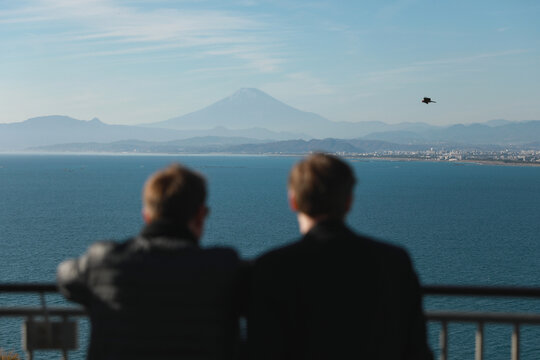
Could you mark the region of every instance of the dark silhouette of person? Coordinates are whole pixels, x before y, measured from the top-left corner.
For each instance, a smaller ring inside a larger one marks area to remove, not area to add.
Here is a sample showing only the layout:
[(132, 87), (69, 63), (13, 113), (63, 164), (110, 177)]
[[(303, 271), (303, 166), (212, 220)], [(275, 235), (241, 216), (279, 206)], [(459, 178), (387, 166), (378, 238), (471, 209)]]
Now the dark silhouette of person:
[(146, 224), (139, 235), (122, 242), (103, 241), (93, 244), (86, 253), (77, 259), (65, 261), (58, 266), (57, 280), (60, 289), (67, 299), (83, 304), (87, 309), (91, 322), (91, 332), (88, 359), (234, 359), (239, 353), (239, 317), (245, 297), (242, 264), (234, 250), (229, 248), (201, 248), (199, 244), (208, 210), (206, 203), (206, 181), (201, 175), (177, 163), (150, 176), (144, 187), (143, 200), (143, 216)]
[(248, 345), (252, 359), (370, 359), (432, 359), (432, 354), (427, 344), (425, 319), (422, 308), (420, 286), (409, 256), (402, 248), (383, 243), (355, 233), (345, 223), (345, 217), (351, 206), (355, 179), (352, 169), (342, 160), (331, 155), (314, 154), (296, 164), (290, 173), (288, 184), (288, 195), (290, 206), (296, 213), (302, 238), (298, 241), (270, 251), (256, 259), (252, 276), (252, 287), (248, 319)]

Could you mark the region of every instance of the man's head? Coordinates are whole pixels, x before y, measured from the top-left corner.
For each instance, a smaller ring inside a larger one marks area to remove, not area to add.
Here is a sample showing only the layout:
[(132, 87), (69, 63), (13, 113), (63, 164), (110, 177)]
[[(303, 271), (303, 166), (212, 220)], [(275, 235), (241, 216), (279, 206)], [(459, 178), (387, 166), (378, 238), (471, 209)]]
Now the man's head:
[(319, 153), (309, 156), (295, 165), (290, 172), (288, 183), (289, 194), (289, 198), (292, 209), (313, 219), (331, 218), (340, 220), (344, 218), (351, 205), (353, 189), (356, 181), (353, 171), (344, 161), (335, 156)]
[(149, 178), (145, 184), (143, 192), (143, 217), (147, 223), (157, 220), (164, 220), (173, 221), (179, 224), (186, 225), (191, 228), (193, 222), (197, 222), (196, 227), (201, 227), (200, 231), (193, 231), (200, 233), (195, 235), (199, 236), (202, 231), (202, 225), (207, 212), (205, 204), (207, 192), (205, 179), (199, 174), (179, 164), (173, 164), (166, 168), (155, 173)]

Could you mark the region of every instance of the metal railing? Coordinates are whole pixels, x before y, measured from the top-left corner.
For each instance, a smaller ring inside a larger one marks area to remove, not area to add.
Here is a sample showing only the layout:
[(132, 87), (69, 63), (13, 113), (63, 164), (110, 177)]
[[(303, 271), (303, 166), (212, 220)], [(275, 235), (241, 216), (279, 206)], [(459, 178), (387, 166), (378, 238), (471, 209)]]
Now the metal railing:
[[(477, 323), (475, 349), (475, 360), (484, 360), (484, 325), (488, 323), (501, 323), (511, 325), (513, 329), (511, 339), (511, 360), (520, 360), (520, 326), (525, 325), (540, 325), (540, 314), (535, 313), (463, 311), (438, 311), (428, 310), (425, 314), (428, 322), (435, 322), (440, 323), (441, 327), (439, 336), (440, 340), (440, 360), (448, 360), (448, 323)], [(44, 317), (48, 323), (48, 317), (60, 317), (65, 321), (72, 317), (83, 317), (87, 315), (84, 309), (80, 307), (49, 307), (45, 306), (44, 293), (58, 293), (57, 285), (49, 283), (41, 284), (0, 284), (0, 293), (36, 293), (40, 295), (42, 300), (42, 307), (0, 307), (0, 317), (20, 317), (25, 318), (31, 323), (35, 317)], [(468, 296), (485, 297), (510, 297), (540, 299), (540, 288), (524, 287), (504, 287), (498, 286), (494, 287), (474, 286), (449, 286), (430, 285), (422, 287), (422, 293), (426, 296), (448, 296), (464, 297)], [(27, 350), (28, 359), (32, 359), (32, 351), (40, 348), (35, 346)], [(67, 360), (67, 351), (58, 347), (57, 350), (63, 350), (63, 358)]]
[[(540, 314), (533, 313), (501, 312), (484, 312), (476, 311), (472, 312), (458, 311), (427, 311), (426, 316), (427, 320), (433, 322), (439, 322), (441, 326), (439, 337), (440, 360), (448, 360), (448, 325), (450, 322), (459, 323), (474, 323), (477, 325), (475, 342), (475, 360), (484, 360), (484, 327), (486, 323), (508, 324), (512, 326), (511, 347), (511, 360), (520, 360), (520, 331), (521, 325), (540, 325)], [(446, 296), (457, 296), (462, 297), (466, 296), (487, 297), (506, 297), (529, 298), (540, 299), (540, 288), (522, 287), (504, 287), (500, 286), (494, 287), (472, 286), (424, 286), (422, 289), (424, 295)]]
[[(26, 352), (26, 356), (28, 360), (32, 360), (34, 351), (43, 350), (60, 350), (62, 355), (61, 359), (68, 360), (68, 350), (73, 350), (78, 348), (77, 334), (77, 323), (69, 319), (73, 317), (83, 317), (87, 315), (84, 309), (80, 307), (48, 307), (46, 303), (45, 293), (56, 293), (58, 290), (55, 284), (0, 284), (0, 293), (35, 293), (39, 294), (41, 302), (41, 307), (27, 307), (14, 306), (8, 307), (0, 306), (0, 317), (20, 317), (25, 318), (22, 332), (23, 348)], [(60, 317), (60, 321), (54, 320)]]
[(38, 283), (34, 284), (28, 283), (13, 283), (11, 284), (0, 284), (0, 293), (30, 293), (39, 294), (42, 302), (42, 307), (4, 307), (0, 306), (0, 317), (14, 317), (37, 316), (44, 316), (45, 312), (49, 316), (58, 316), (62, 317), (69, 316), (80, 317), (88, 315), (82, 307), (46, 307), (44, 303), (44, 293), (57, 293), (58, 291), (56, 284), (48, 283)]

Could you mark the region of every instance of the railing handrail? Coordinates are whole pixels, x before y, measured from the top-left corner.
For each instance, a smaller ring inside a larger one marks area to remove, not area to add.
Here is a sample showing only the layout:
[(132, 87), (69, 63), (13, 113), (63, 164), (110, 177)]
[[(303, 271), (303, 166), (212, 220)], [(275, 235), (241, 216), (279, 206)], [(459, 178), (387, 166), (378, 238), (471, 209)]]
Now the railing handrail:
[[(456, 296), (489, 296), (512, 297), (533, 297), (540, 298), (540, 287), (506, 286), (489, 286), (455, 285), (425, 285), (421, 287), (422, 294), (427, 295)], [(54, 293), (58, 292), (58, 286), (54, 283), (0, 283), (0, 293)]]
[[(35, 307), (0, 307), (0, 317), (13, 317), (40, 316), (44, 315), (42, 308), (33, 306)], [(47, 307), (47, 316), (76, 316), (83, 317), (88, 315), (86, 311), (83, 307), (68, 306), (64, 307)]]
[(505, 323), (510, 324), (514, 323), (536, 325), (540, 325), (540, 314), (532, 313), (519, 313), (493, 312), (449, 311), (435, 311), (431, 310), (426, 312), (426, 318), (431, 321), (450, 322), (462, 322), (485, 323)]
[[(520, 359), (520, 327), (525, 324), (532, 325), (540, 325), (540, 314), (534, 313), (499, 312), (441, 311), (426, 310), (425, 314), (427, 321), (440, 322), (440, 360), (448, 360), (448, 323), (457, 322), (471, 322), (477, 324), (475, 347), (475, 359), (484, 360), (484, 323), (498, 323), (511, 324), (513, 328), (511, 339), (511, 359), (516, 360)], [(425, 285), (420, 288), (424, 296), (467, 296), (540, 298), (540, 287), (500, 286), (443, 285)], [(59, 291), (55, 283), (0, 283), (0, 293), (39, 293), (44, 300), (44, 293), (55, 293)], [(44, 316), (42, 307), (0, 307), (0, 317), (25, 317), (30, 318)], [(59, 316), (65, 319), (72, 316), (79, 317), (88, 315), (83, 307), (48, 307), (46, 316)], [(68, 353), (63, 349), (66, 359)]]
[(529, 297), (540, 298), (540, 287), (505, 286), (482, 286), (460, 285), (426, 285), (421, 287), (424, 295), (460, 296), (489, 296), (512, 297)]
[(57, 285), (54, 283), (0, 283), (0, 293), (6, 293), (4, 292), (13, 293), (55, 293), (59, 291)]

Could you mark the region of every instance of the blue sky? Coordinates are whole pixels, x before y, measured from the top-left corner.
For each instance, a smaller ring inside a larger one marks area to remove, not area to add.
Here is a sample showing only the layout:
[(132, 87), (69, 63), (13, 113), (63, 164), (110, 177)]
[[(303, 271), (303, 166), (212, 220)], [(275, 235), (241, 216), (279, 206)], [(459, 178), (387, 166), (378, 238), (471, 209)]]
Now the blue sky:
[[(241, 87), (256, 87), (294, 107), (319, 114), (333, 121), (425, 122), (437, 125), (482, 122), (494, 119), (521, 120), (540, 120), (540, 1), (439, 1), (415, 0), (393, 1), (302, 1), (260, 0), (218, 1), (190, 0), (181, 1), (65, 0), (1, 0), (0, 8), (0, 123), (16, 122), (37, 116), (59, 114), (82, 119), (97, 117), (106, 123), (131, 124), (159, 121), (195, 111), (233, 93)], [(423, 96), (431, 96), (438, 103), (427, 105), (419, 102)]]

